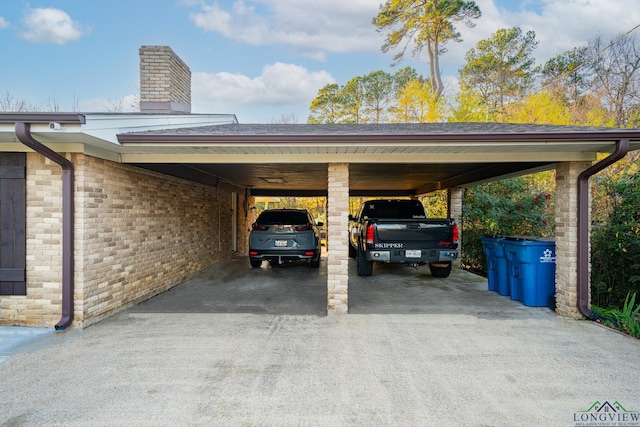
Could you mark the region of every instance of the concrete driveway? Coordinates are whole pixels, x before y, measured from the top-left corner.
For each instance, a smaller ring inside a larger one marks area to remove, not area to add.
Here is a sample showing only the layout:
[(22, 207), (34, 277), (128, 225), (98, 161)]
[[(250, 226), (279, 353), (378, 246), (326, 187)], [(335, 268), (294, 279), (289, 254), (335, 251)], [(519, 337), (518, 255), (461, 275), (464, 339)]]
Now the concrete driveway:
[(433, 279), (426, 269), (416, 271), (405, 267), (377, 266), (371, 278), (350, 277), (350, 315), (325, 317), (325, 268), (314, 270), (302, 265), (251, 270), (243, 257), (210, 270), (172, 290), (82, 331), (73, 330), (52, 334), (23, 346), (0, 366), (0, 425), (128, 425), (361, 426), (519, 425), (572, 426), (605, 415), (615, 418), (616, 425), (638, 425), (640, 406), (640, 342), (594, 323), (560, 318), (546, 308), (531, 308), (487, 290), (486, 280), (460, 270), (448, 279)]

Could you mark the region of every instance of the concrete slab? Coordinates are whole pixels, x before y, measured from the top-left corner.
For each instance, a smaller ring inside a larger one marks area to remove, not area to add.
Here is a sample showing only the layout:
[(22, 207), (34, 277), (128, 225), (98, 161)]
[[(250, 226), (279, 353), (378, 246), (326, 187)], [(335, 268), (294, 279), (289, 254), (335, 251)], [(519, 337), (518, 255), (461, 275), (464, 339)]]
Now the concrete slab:
[(0, 325), (0, 364), (20, 348), (49, 335), (53, 334), (55, 330), (48, 328), (31, 327), (9, 326)]
[[(344, 316), (323, 316), (323, 269), (313, 271), (305, 266), (251, 270), (245, 260), (234, 260), (155, 298), (81, 331), (72, 330), (42, 338), (37, 349), (11, 355), (0, 368), (0, 425), (263, 425), (288, 426), (384, 425), (414, 426), (419, 425), (577, 425), (595, 402), (619, 402), (630, 418), (640, 410), (640, 342), (591, 322), (560, 318), (546, 308), (530, 308), (486, 290), (486, 281), (460, 271), (448, 279), (431, 280), (419, 271), (380, 268), (372, 278), (354, 278), (351, 285), (352, 313)], [(296, 286), (295, 296), (280, 291)]]

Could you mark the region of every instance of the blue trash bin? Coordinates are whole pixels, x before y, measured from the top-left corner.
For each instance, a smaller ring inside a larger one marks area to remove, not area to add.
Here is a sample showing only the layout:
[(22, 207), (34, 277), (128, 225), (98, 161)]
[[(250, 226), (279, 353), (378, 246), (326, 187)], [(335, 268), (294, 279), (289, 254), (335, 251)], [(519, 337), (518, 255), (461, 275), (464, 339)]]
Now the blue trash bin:
[(508, 277), (511, 299), (521, 301), (524, 305), (538, 307), (551, 306), (555, 291), (555, 267), (556, 263), (555, 240), (528, 236), (510, 236), (505, 238), (504, 242), (507, 259)]
[(487, 267), (488, 287), (490, 291), (497, 291), (500, 295), (509, 296), (509, 289), (508, 274), (506, 254), (504, 248), (504, 236), (490, 235), (486, 235), (480, 239), (483, 243), (484, 252), (487, 260)]

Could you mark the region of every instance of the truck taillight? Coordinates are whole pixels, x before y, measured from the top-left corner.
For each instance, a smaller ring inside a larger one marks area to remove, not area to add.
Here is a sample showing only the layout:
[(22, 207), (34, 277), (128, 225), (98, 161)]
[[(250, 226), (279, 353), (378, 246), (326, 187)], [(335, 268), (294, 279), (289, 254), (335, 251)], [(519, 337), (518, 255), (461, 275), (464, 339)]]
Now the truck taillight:
[(368, 225), (366, 233), (366, 243), (372, 245), (374, 242), (374, 226), (372, 225)]
[(453, 224), (452, 227), (452, 231), (453, 243), (458, 244), (459, 242), (459, 232), (457, 224)]

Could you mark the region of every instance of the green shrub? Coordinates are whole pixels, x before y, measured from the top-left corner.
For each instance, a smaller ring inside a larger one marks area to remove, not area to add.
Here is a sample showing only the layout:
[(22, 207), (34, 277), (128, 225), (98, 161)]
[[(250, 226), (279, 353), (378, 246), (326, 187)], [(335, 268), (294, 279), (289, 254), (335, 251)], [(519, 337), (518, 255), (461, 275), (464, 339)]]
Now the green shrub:
[(503, 235), (507, 236), (520, 235), (547, 237), (554, 237), (555, 202), (552, 183), (553, 175), (550, 171), (518, 178), (513, 178), (487, 184), (482, 184), (465, 190), (463, 205), (463, 235), (462, 264), (465, 269), (486, 275), (486, 262), (481, 238), (486, 235)]
[(592, 308), (597, 314), (606, 319), (604, 322), (607, 326), (610, 326), (629, 334), (640, 339), (640, 303), (635, 307), (636, 292), (632, 294), (628, 293), (625, 299), (622, 309), (610, 308), (605, 308), (594, 306)]
[(593, 223), (591, 238), (591, 289), (592, 303), (598, 306), (622, 309), (629, 295), (640, 292), (640, 172), (627, 177), (622, 176), (615, 179), (602, 179), (595, 182), (599, 187), (594, 196), (594, 204)]

